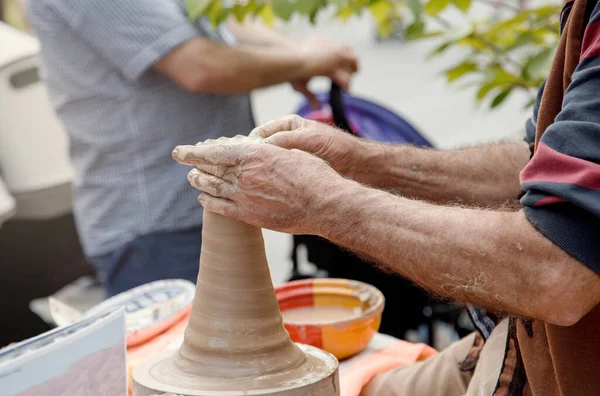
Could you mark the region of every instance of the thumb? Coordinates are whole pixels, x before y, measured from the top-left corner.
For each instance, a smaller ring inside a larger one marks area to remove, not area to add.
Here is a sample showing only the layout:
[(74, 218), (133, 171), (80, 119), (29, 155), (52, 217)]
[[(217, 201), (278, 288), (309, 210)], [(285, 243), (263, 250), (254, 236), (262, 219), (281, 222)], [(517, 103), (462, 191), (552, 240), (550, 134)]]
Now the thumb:
[(297, 149), (305, 151), (308, 151), (309, 146), (306, 141), (302, 133), (297, 131), (285, 131), (283, 132), (279, 132), (269, 137), (266, 141), (268, 143), (282, 148), (289, 149)]
[(262, 125), (255, 128), (250, 132), (249, 137), (256, 137), (267, 138), (273, 135), (282, 131), (291, 131), (299, 128), (303, 124), (304, 120), (300, 116), (296, 115), (289, 115), (282, 118), (270, 121)]

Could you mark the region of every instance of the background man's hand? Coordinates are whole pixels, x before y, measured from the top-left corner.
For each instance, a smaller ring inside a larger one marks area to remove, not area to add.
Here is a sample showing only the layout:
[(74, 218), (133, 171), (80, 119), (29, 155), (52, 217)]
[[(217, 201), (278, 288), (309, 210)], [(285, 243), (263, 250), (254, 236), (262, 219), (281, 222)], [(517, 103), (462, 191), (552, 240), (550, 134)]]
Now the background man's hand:
[(358, 61), (350, 47), (322, 38), (310, 38), (299, 44), (299, 49), (307, 59), (309, 64), (307, 76), (291, 82), (293, 88), (297, 91), (305, 96), (315, 110), (319, 106), (319, 102), (314, 94), (308, 87), (310, 80), (315, 76), (324, 76), (328, 77), (342, 88), (348, 90), (354, 73), (358, 72)]
[(325, 124), (305, 119), (296, 115), (290, 115), (267, 123), (254, 129), (249, 136), (265, 138), (271, 144), (288, 149), (296, 149), (308, 152), (326, 161), (338, 172), (349, 178), (355, 179), (361, 168), (367, 166), (368, 142)]
[(216, 141), (209, 141), (193, 146), (177, 146), (173, 152), (173, 158), (179, 162), (196, 167), (189, 172), (188, 179), (193, 186), (203, 191), (197, 200), (208, 210), (256, 226), (284, 232), (299, 234), (311, 233), (320, 234), (322, 214), (327, 211), (325, 197), (330, 198), (344, 189), (343, 184), (348, 182), (338, 174), (322, 160), (310, 154), (297, 150), (288, 150), (262, 142), (262, 139), (251, 139), (245, 138), (246, 142), (236, 144), (230, 139), (222, 138)]

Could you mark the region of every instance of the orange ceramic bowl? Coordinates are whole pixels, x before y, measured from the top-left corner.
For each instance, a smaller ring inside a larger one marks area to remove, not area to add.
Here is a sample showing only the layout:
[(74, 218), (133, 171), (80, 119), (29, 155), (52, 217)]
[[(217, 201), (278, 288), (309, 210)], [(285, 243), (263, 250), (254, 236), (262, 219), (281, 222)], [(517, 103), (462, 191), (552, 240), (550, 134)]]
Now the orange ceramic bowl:
[[(385, 301), (383, 294), (376, 288), (363, 282), (341, 279), (334, 279), (324, 278), (295, 281), (284, 284), (275, 288), (280, 309), (284, 317), (284, 325), (293, 341), (314, 346), (322, 349), (331, 353), (341, 360), (359, 353), (364, 350), (379, 328)], [(349, 319), (335, 320), (328, 322), (321, 320), (311, 323), (310, 316), (306, 321), (286, 320), (285, 311), (310, 307), (342, 307), (350, 310), (355, 308), (357, 315)]]

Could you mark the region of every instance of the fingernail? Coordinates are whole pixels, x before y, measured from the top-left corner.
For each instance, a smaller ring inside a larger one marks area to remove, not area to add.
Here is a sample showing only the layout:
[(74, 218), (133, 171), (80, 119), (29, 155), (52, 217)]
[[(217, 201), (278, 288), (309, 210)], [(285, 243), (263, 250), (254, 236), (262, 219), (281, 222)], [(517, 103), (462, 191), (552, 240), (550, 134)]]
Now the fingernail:
[(188, 171), (187, 178), (189, 182), (193, 182), (195, 176), (195, 172), (193, 172), (193, 170), (189, 172)]
[(176, 160), (179, 160), (180, 158), (180, 152), (179, 147), (175, 147), (173, 151), (172, 152), (172, 158)]
[(191, 146), (181, 145), (180, 146), (176, 146), (172, 153), (173, 158), (178, 161), (185, 161), (187, 156), (193, 151), (194, 147), (195, 146)]
[(200, 194), (197, 199), (198, 203), (203, 204), (204, 204), (205, 200), (205, 198), (204, 194)]

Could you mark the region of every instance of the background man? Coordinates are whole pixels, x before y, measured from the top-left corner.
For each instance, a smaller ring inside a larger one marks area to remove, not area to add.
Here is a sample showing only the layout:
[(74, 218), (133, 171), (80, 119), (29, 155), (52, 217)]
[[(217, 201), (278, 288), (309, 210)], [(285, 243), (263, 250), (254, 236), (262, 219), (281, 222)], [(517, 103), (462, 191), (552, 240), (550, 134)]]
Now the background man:
[(254, 127), (249, 94), (252, 89), (290, 81), (296, 89), (312, 99), (306, 83), (314, 76), (328, 76), (346, 88), (357, 69), (357, 60), (347, 47), (324, 40), (311, 39), (301, 43), (292, 42), (270, 30), (253, 23), (213, 29), (207, 21), (189, 22), (182, 0), (153, 0), (137, 1), (115, 0), (36, 0), (29, 3), (29, 18), (41, 42), (45, 75), (53, 104), (69, 135), (72, 162), (78, 174), (74, 186), (74, 213), (85, 252), (98, 271), (109, 296), (143, 283), (166, 278), (196, 279), (201, 235), (201, 212), (193, 210), (194, 202), (183, 177), (186, 168), (170, 161), (168, 154), (175, 144), (241, 133)]

